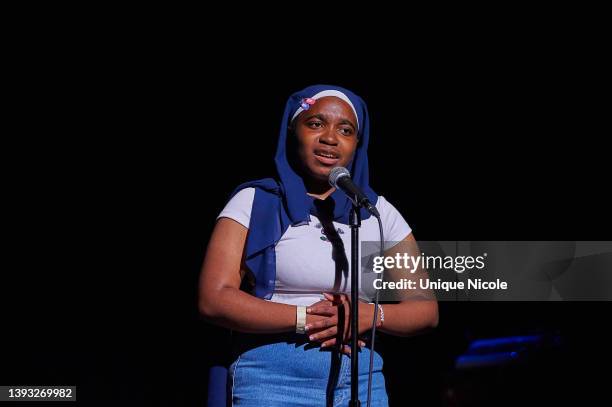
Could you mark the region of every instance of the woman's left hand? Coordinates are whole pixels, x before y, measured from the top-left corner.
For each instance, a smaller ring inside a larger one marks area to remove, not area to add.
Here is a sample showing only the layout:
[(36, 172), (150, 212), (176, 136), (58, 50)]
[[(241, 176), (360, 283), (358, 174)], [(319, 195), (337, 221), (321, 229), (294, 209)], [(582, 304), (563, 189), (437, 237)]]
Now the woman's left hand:
[[(351, 304), (349, 296), (345, 294), (333, 294), (323, 293), (326, 299), (332, 302), (332, 305), (314, 305), (307, 308), (307, 313), (327, 317), (323, 319), (307, 325), (306, 329), (309, 335), (311, 341), (321, 343), (321, 347), (328, 347), (339, 343), (346, 344), (350, 338), (350, 316)], [(359, 304), (359, 334), (366, 332), (371, 328), (373, 316), (373, 305), (360, 301)], [(365, 345), (364, 341), (359, 340), (361, 346)]]

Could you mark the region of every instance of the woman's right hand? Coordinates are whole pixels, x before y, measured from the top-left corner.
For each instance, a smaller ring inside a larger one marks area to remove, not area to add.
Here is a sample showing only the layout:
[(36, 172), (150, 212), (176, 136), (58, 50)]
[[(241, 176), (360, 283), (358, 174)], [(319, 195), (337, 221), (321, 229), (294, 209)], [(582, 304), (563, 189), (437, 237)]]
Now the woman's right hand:
[[(306, 317), (306, 326), (310, 325), (315, 322), (326, 319), (327, 317), (325, 316), (309, 314), (307, 312)], [(324, 299), (310, 305), (309, 307), (320, 306), (331, 306), (333, 305), (331, 301)], [(308, 336), (309, 335), (314, 332), (317, 332), (321, 330), (315, 330), (317, 331), (307, 332)]]
[[(326, 316), (314, 314), (306, 314), (306, 326), (313, 324), (315, 322), (321, 321), (330, 318)], [(311, 342), (321, 343), (322, 347), (328, 347), (330, 348), (337, 344), (336, 338), (326, 338), (321, 338)], [(309, 306), (311, 307), (322, 306), (334, 306), (333, 302), (324, 299)], [(345, 354), (350, 355), (351, 353), (350, 345), (340, 343), (340, 351)], [(311, 335), (315, 333), (323, 331), (330, 328), (330, 325), (323, 328), (307, 330), (307, 335)], [(365, 347), (365, 342), (361, 340), (358, 341), (360, 347)]]

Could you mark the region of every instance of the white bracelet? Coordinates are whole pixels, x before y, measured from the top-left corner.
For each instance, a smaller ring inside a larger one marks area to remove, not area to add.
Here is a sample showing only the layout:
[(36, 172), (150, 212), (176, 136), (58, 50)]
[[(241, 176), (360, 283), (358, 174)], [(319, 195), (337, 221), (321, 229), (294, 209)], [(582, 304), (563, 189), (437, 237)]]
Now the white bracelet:
[(384, 313), (383, 306), (380, 304), (378, 304), (378, 308), (380, 309), (380, 326), (382, 326), (384, 322)]
[(297, 306), (296, 309), (296, 333), (300, 334), (304, 334), (306, 333), (305, 329), (306, 319), (306, 307), (304, 306)]

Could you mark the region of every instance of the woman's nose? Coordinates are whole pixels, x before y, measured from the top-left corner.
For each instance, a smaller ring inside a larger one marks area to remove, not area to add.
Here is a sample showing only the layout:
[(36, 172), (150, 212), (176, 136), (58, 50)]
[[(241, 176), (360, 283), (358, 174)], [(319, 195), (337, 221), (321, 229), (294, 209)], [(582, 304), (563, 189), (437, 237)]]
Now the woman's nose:
[(322, 143), (330, 145), (334, 145), (334, 146), (338, 144), (338, 138), (335, 129), (328, 127), (324, 133), (320, 136), (319, 141)]

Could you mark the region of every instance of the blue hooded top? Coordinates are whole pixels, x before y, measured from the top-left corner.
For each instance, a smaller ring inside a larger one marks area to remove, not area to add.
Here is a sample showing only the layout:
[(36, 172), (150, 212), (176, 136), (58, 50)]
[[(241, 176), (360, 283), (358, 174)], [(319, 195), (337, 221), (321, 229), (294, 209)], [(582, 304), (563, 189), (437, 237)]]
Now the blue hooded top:
[[(286, 104), (282, 120), (275, 159), (277, 179), (269, 178), (244, 183), (234, 190), (232, 197), (242, 189), (250, 187), (255, 188), (246, 247), (245, 263), (255, 278), (255, 296), (269, 300), (274, 292), (276, 276), (276, 263), (275, 246), (290, 226), (298, 227), (309, 223), (311, 214), (316, 214), (314, 203), (315, 198), (308, 195), (303, 180), (290, 165), (287, 152), (288, 128), (297, 112), (309, 107), (305, 100), (312, 99), (339, 92), (350, 101), (357, 117), (358, 125), (358, 145), (348, 169), (355, 184), (359, 186), (373, 204), (377, 203), (378, 195), (369, 187), (369, 173), (367, 151), (369, 140), (369, 121), (367, 107), (362, 99), (350, 91), (337, 86), (327, 85), (314, 85), (297, 92), (290, 96)], [(210, 372), (209, 391), (209, 407), (225, 406), (225, 400), (227, 369), (214, 365)], [(334, 199), (334, 222), (348, 224), (352, 202), (341, 190), (337, 190), (326, 199)], [(368, 219), (371, 213), (361, 208), (361, 219)]]

